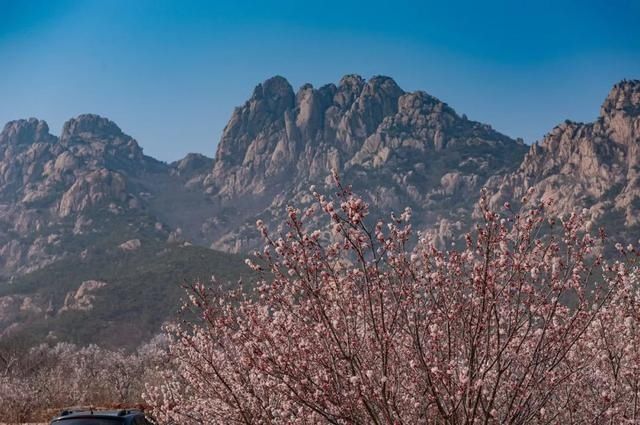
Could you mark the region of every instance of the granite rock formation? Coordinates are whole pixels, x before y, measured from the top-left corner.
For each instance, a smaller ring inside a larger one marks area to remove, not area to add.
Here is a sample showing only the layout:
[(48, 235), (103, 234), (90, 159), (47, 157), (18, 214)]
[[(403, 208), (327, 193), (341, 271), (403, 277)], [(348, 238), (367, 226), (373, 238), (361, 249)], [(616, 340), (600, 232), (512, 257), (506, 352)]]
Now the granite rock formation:
[(608, 233), (621, 242), (636, 243), (640, 234), (638, 230), (640, 223), (640, 80), (621, 81), (614, 86), (605, 100), (596, 121), (589, 123), (564, 122), (556, 127), (539, 142), (532, 145), (518, 170), (505, 176), (493, 176), (488, 183), (489, 190), (495, 193), (491, 201), (496, 207), (507, 201), (517, 204), (528, 189), (533, 188), (533, 200), (554, 199), (553, 210), (560, 215), (587, 209), (594, 225), (604, 226)]
[(204, 190), (220, 203), (242, 212), (231, 220), (218, 218), (206, 222), (215, 236), (212, 247), (237, 253), (255, 247), (258, 241), (253, 226), (257, 217), (272, 225), (282, 221), (282, 212), (287, 203), (303, 204), (309, 200), (309, 185), (321, 185), (331, 191), (329, 175), (332, 169), (366, 195), (382, 215), (409, 206), (413, 208), (420, 228), (439, 229), (449, 223), (466, 224), (471, 211), (470, 199), (476, 197), (479, 190), (489, 177), (513, 171), (524, 155), (527, 147), (519, 140), (514, 140), (494, 130), (488, 125), (475, 122), (457, 114), (451, 107), (425, 92), (406, 93), (391, 78), (379, 76), (367, 80), (355, 75), (347, 75), (337, 85), (329, 84), (316, 89), (309, 84), (302, 86), (296, 94), (284, 77), (274, 77), (257, 86), (251, 98), (242, 106), (235, 109), (220, 141), (212, 171), (203, 181)]
[[(391, 78), (379, 76), (367, 80), (350, 74), (337, 83), (315, 88), (307, 83), (296, 92), (283, 77), (274, 77), (257, 86), (249, 100), (234, 110), (218, 144), (215, 159), (194, 153), (168, 165), (145, 155), (138, 143), (110, 120), (96, 115), (81, 115), (66, 122), (59, 137), (52, 135), (46, 123), (34, 118), (9, 122), (0, 133), (0, 337), (17, 332), (64, 335), (73, 318), (83, 317), (84, 331), (73, 338), (105, 338), (117, 345), (122, 343), (122, 326), (139, 337), (152, 335), (166, 318), (179, 294), (175, 285), (182, 278), (208, 278), (212, 272), (233, 280), (242, 273), (241, 258), (204, 248), (244, 254), (261, 244), (255, 221), (261, 219), (276, 233), (287, 205), (306, 206), (312, 202), (310, 186), (325, 194), (335, 190), (330, 173), (334, 170), (370, 202), (373, 219), (412, 207), (414, 226), (444, 246), (470, 227), (481, 187), (488, 187), (494, 208), (510, 201), (515, 207), (529, 188), (534, 188), (534, 201), (551, 197), (558, 216), (587, 208), (595, 225), (604, 225), (618, 242), (637, 242), (640, 232), (640, 81), (624, 81), (614, 85), (594, 123), (563, 122), (532, 147), (493, 130), (489, 125), (470, 120), (436, 98), (422, 91), (405, 92)], [(117, 328), (102, 328), (103, 319), (112, 321)], [(125, 297), (133, 290), (140, 298)]]

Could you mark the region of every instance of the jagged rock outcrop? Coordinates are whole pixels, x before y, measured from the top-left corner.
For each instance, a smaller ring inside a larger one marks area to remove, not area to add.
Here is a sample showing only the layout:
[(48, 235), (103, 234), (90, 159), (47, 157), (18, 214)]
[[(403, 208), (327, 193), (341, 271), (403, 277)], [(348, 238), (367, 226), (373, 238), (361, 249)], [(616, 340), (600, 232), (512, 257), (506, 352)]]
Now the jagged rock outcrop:
[(78, 178), (68, 190), (64, 192), (60, 201), (58, 209), (59, 214), (62, 218), (70, 215), (70, 214), (84, 211), (88, 208), (101, 202), (107, 199), (119, 202), (123, 202), (127, 199), (126, 183), (125, 179), (121, 174), (104, 169), (99, 169), (88, 173)]
[(398, 108), (398, 98), (404, 93), (391, 78), (375, 77), (367, 82), (358, 76), (345, 76), (337, 86), (330, 84), (315, 90), (310, 84), (306, 84), (295, 94), (288, 82), (282, 77), (274, 77), (257, 86), (250, 100), (235, 110), (225, 130), (219, 143), (213, 170), (207, 182), (214, 188), (210, 191), (225, 197), (232, 197), (249, 193), (275, 192), (288, 186), (292, 175), (307, 178), (323, 177), (331, 168), (340, 169), (359, 149), (367, 136), (373, 133), (385, 117), (395, 113)]
[(493, 176), (487, 186), (496, 193), (492, 199), (494, 207), (506, 201), (517, 203), (529, 188), (534, 188), (534, 200), (550, 198), (554, 200), (553, 208), (559, 215), (586, 208), (590, 211), (594, 224), (603, 225), (618, 239), (637, 243), (640, 214), (640, 80), (620, 82), (614, 86), (602, 105), (598, 119), (591, 123), (578, 123), (566, 121), (553, 129), (541, 142), (532, 145), (518, 170), (503, 177)]
[(171, 176), (176, 176), (183, 180), (186, 188), (201, 188), (203, 180), (205, 179), (212, 168), (214, 163), (213, 159), (201, 154), (189, 153), (183, 159), (174, 162), (170, 164), (171, 172)]
[(35, 118), (31, 118), (27, 120), (22, 119), (10, 122), (6, 124), (2, 133), (4, 148), (20, 146), (25, 146), (40, 143), (53, 143), (57, 139), (49, 133), (49, 128), (46, 122)]
[(243, 213), (227, 220), (208, 220), (207, 225), (214, 236), (213, 247), (235, 252), (253, 248), (258, 240), (253, 226), (256, 216), (272, 224), (282, 222), (281, 212), (288, 202), (308, 202), (308, 187), (312, 184), (324, 184), (333, 168), (373, 201), (379, 210), (385, 212), (411, 205), (422, 227), (440, 228), (439, 220), (466, 221), (470, 211), (469, 197), (475, 198), (480, 188), (490, 176), (511, 171), (519, 164), (526, 150), (525, 145), (495, 131), (488, 126), (459, 116), (451, 107), (424, 92), (405, 93), (390, 77), (377, 76), (367, 80), (355, 75), (347, 75), (337, 85), (329, 84), (316, 89), (308, 83), (295, 92), (283, 77), (275, 77), (257, 86), (250, 100), (235, 110), (221, 138), (212, 172), (203, 181), (204, 189), (222, 203), (241, 206)]
[(181, 176), (192, 177), (195, 175), (206, 173), (213, 167), (213, 159), (201, 154), (193, 153), (188, 153), (183, 159), (174, 162), (170, 165), (172, 169), (172, 173)]
[(140, 195), (141, 186), (140, 181), (146, 173), (168, 173), (168, 167), (144, 155), (135, 140), (123, 133), (117, 125), (106, 118), (87, 114), (69, 120), (64, 126), (60, 138), (50, 135), (46, 122), (35, 119), (13, 121), (5, 125), (0, 137), (0, 279), (35, 270), (70, 254), (73, 238), (87, 229), (82, 223), (93, 223), (93, 233), (100, 229), (87, 215), (110, 211), (125, 211), (140, 214), (145, 202)]
[(93, 304), (96, 298), (95, 292), (103, 287), (108, 286), (106, 282), (93, 280), (89, 280), (81, 283), (77, 290), (68, 292), (66, 296), (62, 307), (58, 310), (58, 315), (68, 311), (90, 311), (94, 306)]
[(130, 251), (134, 251), (140, 248), (141, 246), (141, 241), (138, 239), (131, 239), (119, 245), (119, 248), (123, 251), (127, 252)]

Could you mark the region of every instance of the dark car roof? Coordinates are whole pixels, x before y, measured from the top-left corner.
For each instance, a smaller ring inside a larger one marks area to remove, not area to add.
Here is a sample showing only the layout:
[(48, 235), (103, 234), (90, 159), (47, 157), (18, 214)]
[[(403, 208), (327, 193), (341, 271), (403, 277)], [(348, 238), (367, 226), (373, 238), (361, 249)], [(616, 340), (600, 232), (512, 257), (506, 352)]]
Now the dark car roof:
[(81, 410), (65, 410), (58, 416), (52, 419), (51, 424), (58, 423), (62, 423), (67, 420), (78, 419), (100, 419), (115, 420), (124, 423), (131, 423), (131, 420), (140, 416), (144, 416), (140, 410), (92, 410), (85, 409)]

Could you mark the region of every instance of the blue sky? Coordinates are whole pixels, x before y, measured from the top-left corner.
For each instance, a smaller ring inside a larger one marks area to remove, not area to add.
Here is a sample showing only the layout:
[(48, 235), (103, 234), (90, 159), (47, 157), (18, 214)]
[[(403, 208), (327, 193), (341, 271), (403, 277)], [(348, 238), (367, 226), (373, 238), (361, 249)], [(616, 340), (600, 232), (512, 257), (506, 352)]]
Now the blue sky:
[(132, 0), (40, 1), (0, 0), (0, 122), (34, 116), (46, 120), (57, 135), (65, 120), (88, 111), (107, 116), (140, 142), (146, 153), (166, 161), (177, 160), (189, 151), (213, 155), (220, 135), (234, 107), (245, 102), (256, 84), (276, 74), (285, 76), (296, 89), (307, 81), (317, 86), (338, 81), (343, 74), (356, 73), (367, 78), (379, 74), (392, 76), (404, 90), (426, 90), (474, 120), (485, 122), (513, 137), (522, 137), (531, 144), (564, 119), (591, 121), (597, 116), (600, 104), (613, 84), (621, 79), (640, 78), (640, 2), (636, 0), (528, 1), (365, 1), (284, 1), (276, 2)]

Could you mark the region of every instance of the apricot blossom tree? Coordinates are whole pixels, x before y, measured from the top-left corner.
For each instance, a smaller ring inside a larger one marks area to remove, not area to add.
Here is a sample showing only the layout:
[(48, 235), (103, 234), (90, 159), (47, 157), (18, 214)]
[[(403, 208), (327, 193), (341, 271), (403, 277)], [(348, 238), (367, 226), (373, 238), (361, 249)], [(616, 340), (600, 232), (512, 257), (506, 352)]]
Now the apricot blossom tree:
[[(286, 230), (274, 235), (260, 220), (257, 224), (266, 246), (249, 265), (261, 276), (254, 292), (224, 291), (215, 284), (193, 284), (185, 308), (197, 313), (200, 320), (189, 320), (170, 326), (172, 363), (162, 384), (147, 388), (146, 398), (155, 408), (155, 417), (164, 422), (269, 424), (296, 423), (368, 424), (583, 423), (638, 423), (640, 417), (639, 294), (635, 266), (624, 258), (636, 256), (636, 250), (619, 248), (621, 261), (606, 262), (603, 257), (604, 234), (594, 237), (586, 229), (586, 215), (577, 213), (560, 219), (548, 216), (549, 203), (533, 205), (523, 198), (523, 209), (514, 212), (508, 203), (500, 212), (490, 210), (485, 192), (479, 202), (481, 218), (474, 231), (461, 238), (457, 247), (437, 248), (427, 236), (412, 230), (409, 209), (387, 222), (370, 220), (368, 205), (337, 179), (339, 192), (330, 199), (312, 190), (316, 203), (303, 211), (289, 206)], [(326, 215), (327, 227), (317, 228), (317, 215)]]

